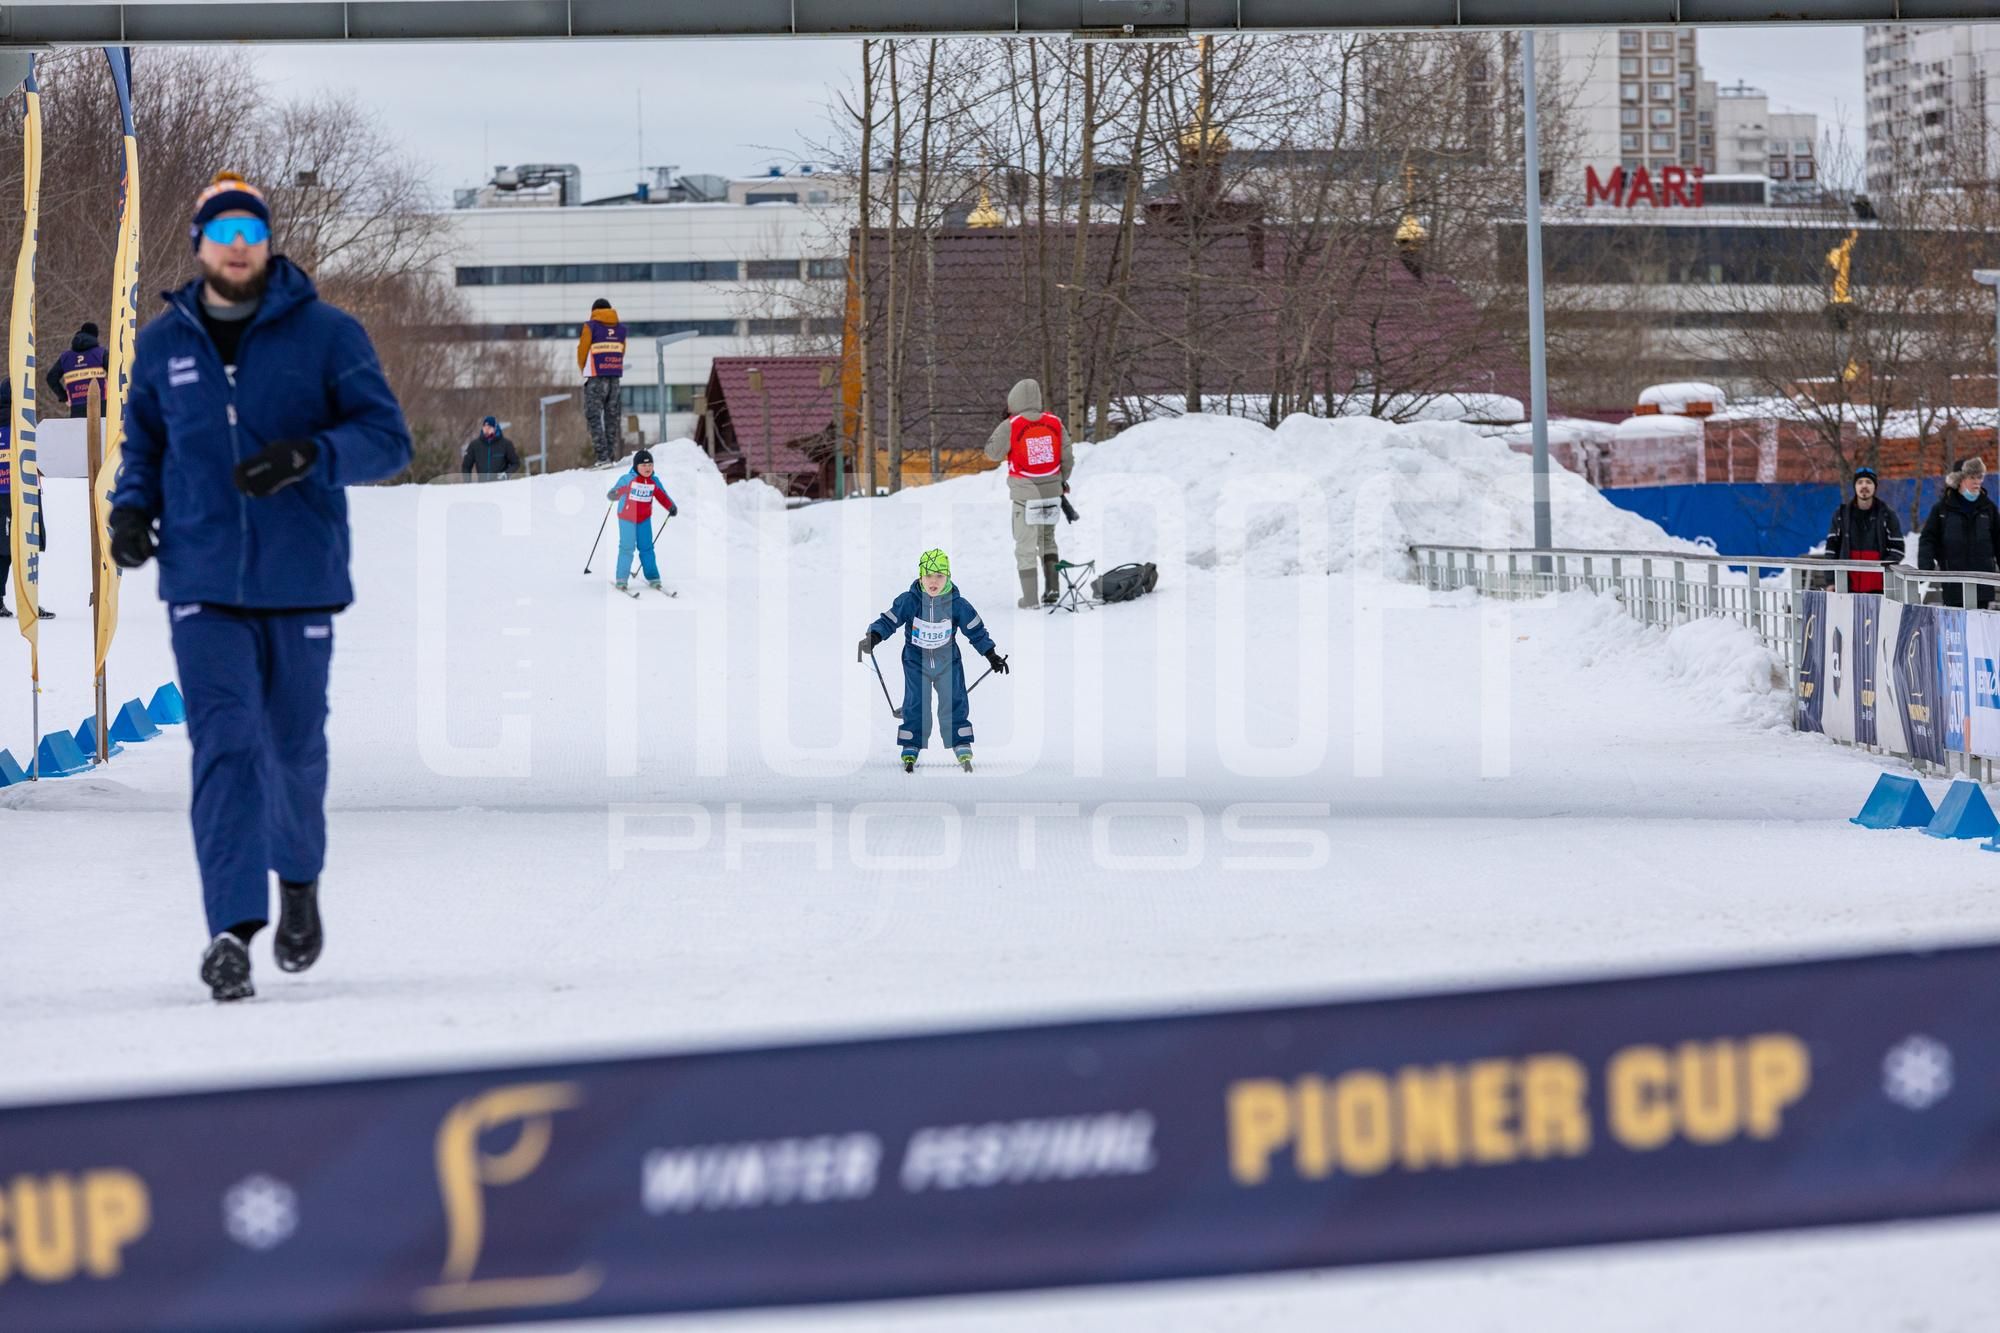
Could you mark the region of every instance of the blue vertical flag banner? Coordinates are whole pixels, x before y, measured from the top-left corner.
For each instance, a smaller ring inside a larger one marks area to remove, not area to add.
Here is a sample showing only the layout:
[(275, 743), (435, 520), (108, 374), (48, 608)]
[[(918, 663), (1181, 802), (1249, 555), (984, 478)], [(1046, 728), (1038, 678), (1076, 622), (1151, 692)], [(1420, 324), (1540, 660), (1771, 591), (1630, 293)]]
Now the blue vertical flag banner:
[(39, 585), (41, 556), (45, 546), (42, 512), (42, 490), (37, 447), (39, 377), (34, 342), (35, 269), (38, 234), (42, 154), (39, 91), (31, 60), (23, 86), (24, 102), (22, 133), (24, 160), (23, 191), (24, 222), (16, 266), (10, 316), (9, 370), (14, 390), (10, 428), (12, 561), (18, 629), (29, 644), (31, 679), (39, 691)]
[(1817, 589), (1799, 593), (1798, 625), (1799, 645), (1797, 694), (1795, 701), (1795, 729), (1818, 733), (1824, 730), (1822, 715), (1825, 698), (1827, 615), (1827, 594)]
[(1923, 605), (1903, 605), (1898, 628), (1893, 670), (1902, 708), (1902, 721), (1909, 753), (1913, 758), (1941, 765), (1946, 762), (1947, 747), (1944, 738), (1944, 703), (1940, 686), (1939, 608)]
[(1863, 745), (1877, 745), (1878, 729), (1877, 724), (1879, 693), (1877, 684), (1879, 657), (1877, 630), (1886, 599), (1879, 595), (1851, 595), (1853, 606), (1852, 634), (1849, 656), (1853, 676), (1854, 740)]
[(1856, 684), (1858, 663), (1854, 644), (1855, 603), (1873, 599), (1873, 595), (1825, 592), (1823, 596), (1822, 664), (1820, 725), (1825, 736), (1845, 742), (1854, 742), (1857, 716)]
[(95, 578), (96, 616), (95, 672), (102, 674), (118, 624), (120, 572), (111, 558), (108, 536), (110, 508), (122, 459), (126, 402), (138, 324), (140, 237), (140, 173), (131, 84), (132, 55), (130, 47), (108, 47), (104, 49), (118, 97), (123, 135), (123, 171), (119, 196), (118, 236), (114, 264), (110, 321), (108, 325), (106, 395), (104, 405), (104, 449), (98, 473), (93, 482), (93, 516), (103, 537)]
[(0, 1327), (40, 1333), (355, 1330), (822, 1303), (1327, 1267), (2000, 1211), (2000, 945), (1489, 991), (386, 1078), (1, 1108)]
[(1943, 712), (1942, 740), (1945, 750), (1951, 753), (1967, 753), (1969, 746), (1970, 695), (1967, 646), (1967, 611), (1954, 608), (1940, 608), (1933, 611), (1937, 621), (1938, 675)]

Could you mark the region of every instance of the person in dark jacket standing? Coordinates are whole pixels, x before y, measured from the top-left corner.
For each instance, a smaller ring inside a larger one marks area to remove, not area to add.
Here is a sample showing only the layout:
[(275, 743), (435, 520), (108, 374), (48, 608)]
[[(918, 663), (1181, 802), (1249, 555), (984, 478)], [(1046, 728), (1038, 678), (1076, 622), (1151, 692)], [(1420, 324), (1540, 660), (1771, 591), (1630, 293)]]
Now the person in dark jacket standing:
[[(1825, 553), (1828, 558), (1852, 561), (1880, 561), (1885, 565), (1897, 565), (1903, 561), (1905, 546), (1900, 523), (1891, 506), (1877, 499), (1878, 477), (1873, 468), (1857, 467), (1853, 477), (1853, 499), (1837, 508), (1830, 521)], [(1860, 593), (1881, 593), (1885, 581), (1882, 574), (1854, 572), (1848, 575), (1848, 591)]]
[(496, 418), (489, 415), (483, 419), (479, 437), (467, 444), (462, 460), (461, 474), (482, 481), (505, 478), (521, 467), (522, 463), (513, 443), (503, 433)]
[(627, 329), (607, 299), (597, 299), (580, 333), (576, 361), (585, 378), (583, 405), (597, 465), (608, 465), (619, 451), (622, 435), (622, 379)]
[(316, 961), (324, 942), (317, 892), (325, 855), (326, 717), (334, 615), (353, 601), (345, 487), (391, 477), (411, 462), (412, 438), (367, 334), (355, 318), (320, 300), (309, 276), (270, 249), (270, 213), (262, 194), (234, 173), (222, 173), (198, 199), (191, 234), (201, 276), (166, 297), (168, 308), (138, 334), (127, 407), (126, 441), (109, 524), (111, 555), (126, 570), (156, 557), (193, 749), (191, 819), (210, 936), (199, 973), (219, 1002), (253, 995), (248, 944), (270, 916), (270, 872), (279, 877), (280, 912), (273, 953), (281, 970), (302, 972)]
[[(1985, 470), (1981, 457), (1972, 456), (1959, 460), (1945, 479), (1947, 490), (1928, 516), (1919, 538), (1919, 568), (1947, 572), (2000, 573), (2000, 508), (1983, 490)], [(1962, 606), (1961, 585), (1948, 583), (1942, 589), (1943, 603), (1950, 606)], [(1984, 610), (1993, 600), (1996, 589), (1990, 585), (1978, 588), (1977, 606)]]
[(86, 321), (72, 338), (70, 349), (57, 357), (46, 378), (58, 401), (66, 403), (70, 417), (81, 418), (87, 415), (89, 394), (93, 386), (102, 400), (106, 386), (108, 350), (100, 343), (98, 325)]

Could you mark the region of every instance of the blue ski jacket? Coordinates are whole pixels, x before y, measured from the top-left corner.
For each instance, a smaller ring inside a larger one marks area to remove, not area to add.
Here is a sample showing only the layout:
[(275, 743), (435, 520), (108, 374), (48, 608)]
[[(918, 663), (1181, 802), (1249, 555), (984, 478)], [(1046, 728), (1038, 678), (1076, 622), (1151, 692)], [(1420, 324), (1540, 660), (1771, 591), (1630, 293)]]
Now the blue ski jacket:
[(898, 626), (904, 629), (903, 661), (906, 667), (918, 666), (935, 673), (947, 665), (956, 667), (960, 660), (956, 637), (961, 630), (980, 654), (994, 652), (994, 641), (971, 603), (951, 584), (935, 598), (926, 593), (918, 579), (868, 628), (880, 639), (886, 639)]
[[(262, 303), (243, 332), (234, 375), (229, 374), (198, 313), (201, 279), (163, 297), (169, 308), (139, 331), (127, 400), (125, 443), (113, 506), (135, 508), (158, 520), (159, 593), (163, 601), (262, 609), (339, 608), (353, 601), (345, 486), (386, 479), (408, 467), (413, 452), (410, 432), (366, 332), (356, 318), (321, 300), (309, 276), (281, 256), (272, 258)], [(265, 499), (246, 498), (233, 483), (234, 466), (276, 441), (312, 438), (318, 455), (308, 476)]]

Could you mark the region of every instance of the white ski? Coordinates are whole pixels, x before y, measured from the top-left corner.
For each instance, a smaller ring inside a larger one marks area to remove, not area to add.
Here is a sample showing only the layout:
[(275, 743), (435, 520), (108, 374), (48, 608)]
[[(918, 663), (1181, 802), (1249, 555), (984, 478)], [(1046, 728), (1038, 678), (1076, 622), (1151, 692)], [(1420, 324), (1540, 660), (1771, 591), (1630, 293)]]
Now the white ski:
[(614, 580), (611, 585), (613, 590), (634, 599), (639, 598), (640, 594), (639, 590), (628, 586), (621, 586)]

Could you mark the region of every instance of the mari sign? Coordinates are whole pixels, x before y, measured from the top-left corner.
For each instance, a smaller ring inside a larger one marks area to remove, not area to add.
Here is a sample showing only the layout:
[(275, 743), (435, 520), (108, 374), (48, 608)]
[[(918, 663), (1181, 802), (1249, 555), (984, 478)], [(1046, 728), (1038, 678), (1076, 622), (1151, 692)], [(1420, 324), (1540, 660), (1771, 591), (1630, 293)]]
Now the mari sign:
[(1643, 203), (1654, 208), (1686, 207), (1699, 209), (1705, 205), (1702, 167), (1664, 166), (1655, 177), (1643, 166), (1630, 173), (1622, 166), (1613, 169), (1607, 179), (1600, 179), (1595, 167), (1586, 167), (1586, 207), (1606, 203), (1614, 207), (1634, 208)]

